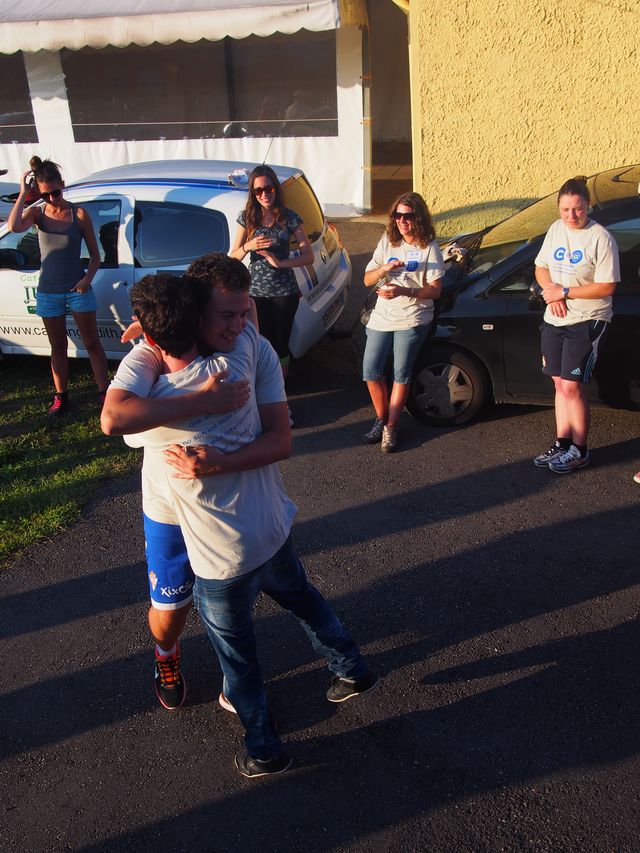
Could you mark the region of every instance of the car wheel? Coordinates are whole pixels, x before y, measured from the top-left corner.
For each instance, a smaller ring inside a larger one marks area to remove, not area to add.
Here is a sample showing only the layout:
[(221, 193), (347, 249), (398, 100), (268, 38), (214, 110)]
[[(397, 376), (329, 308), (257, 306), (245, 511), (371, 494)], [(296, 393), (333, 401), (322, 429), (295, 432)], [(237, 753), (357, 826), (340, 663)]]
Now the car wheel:
[(417, 358), (415, 376), (406, 407), (414, 418), (424, 423), (437, 426), (460, 425), (468, 422), (476, 416), (485, 402), (489, 386), (489, 379), (484, 368), (469, 355), (452, 347), (433, 345), (427, 345)]

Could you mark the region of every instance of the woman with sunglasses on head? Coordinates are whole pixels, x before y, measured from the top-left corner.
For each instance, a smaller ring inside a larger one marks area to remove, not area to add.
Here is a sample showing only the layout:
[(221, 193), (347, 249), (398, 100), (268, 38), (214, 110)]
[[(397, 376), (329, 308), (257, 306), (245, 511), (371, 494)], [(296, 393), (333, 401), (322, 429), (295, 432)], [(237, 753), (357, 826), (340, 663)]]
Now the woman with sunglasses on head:
[[(281, 186), (275, 172), (269, 166), (261, 165), (253, 169), (249, 176), (247, 204), (237, 219), (238, 227), (230, 255), (240, 260), (250, 255), (249, 268), (251, 276), (250, 294), (256, 303), (260, 332), (271, 343), (279, 357), (283, 375), (287, 377), (289, 358), (289, 340), (300, 295), (293, 268), (313, 264), (313, 250), (299, 214), (284, 205)], [(293, 235), (298, 244), (299, 254), (290, 258), (290, 241)]]
[[(399, 196), (391, 208), (386, 229), (365, 271), (364, 282), (367, 287), (377, 287), (378, 298), (366, 326), (367, 337), (363, 362), (363, 378), (367, 385), (376, 414), (373, 426), (362, 438), (366, 444), (380, 443), (383, 452), (392, 453), (398, 449), (397, 425), (409, 393), (413, 367), (417, 354), (429, 331), (434, 311), (434, 300), (440, 296), (442, 278), (445, 271), (441, 250), (435, 240), (435, 229), (426, 203), (419, 194), (411, 192)], [(385, 374), (386, 362), (393, 350), (393, 382), (390, 390)]]
[[(11, 231), (18, 233), (26, 231), (33, 225), (37, 226), (41, 258), (41, 268), (36, 297), (36, 314), (42, 318), (51, 348), (51, 366), (55, 390), (54, 399), (48, 411), (50, 417), (59, 417), (69, 411), (68, 390), (68, 340), (66, 328), (66, 313), (70, 310), (88, 354), (102, 403), (108, 384), (107, 360), (99, 338), (96, 321), (96, 297), (90, 285), (100, 265), (100, 255), (91, 219), (83, 208), (77, 207), (63, 198), (64, 183), (58, 165), (49, 160), (43, 161), (35, 155), (30, 162), (30, 169), (22, 176), (20, 192), (8, 219), (8, 225)], [(24, 212), (25, 199), (32, 188), (32, 178), (35, 182), (39, 197), (45, 201), (44, 206), (33, 206)], [(81, 246), (83, 238), (89, 251), (90, 261), (86, 273), (81, 260)]]

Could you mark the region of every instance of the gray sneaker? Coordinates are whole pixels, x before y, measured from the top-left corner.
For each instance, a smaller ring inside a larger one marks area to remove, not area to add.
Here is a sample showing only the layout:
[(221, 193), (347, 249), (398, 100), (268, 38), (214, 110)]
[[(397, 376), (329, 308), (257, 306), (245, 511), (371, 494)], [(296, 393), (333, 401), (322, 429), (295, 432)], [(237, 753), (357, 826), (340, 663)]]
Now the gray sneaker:
[(556, 441), (554, 442), (548, 450), (536, 456), (533, 460), (533, 464), (538, 467), (548, 467), (549, 463), (557, 459), (565, 452)]
[(395, 427), (384, 426), (382, 435), (381, 448), (382, 452), (387, 453), (393, 453), (397, 451), (398, 447), (397, 431)]
[(384, 421), (380, 418), (376, 418), (370, 430), (362, 436), (362, 441), (366, 444), (372, 444), (379, 443), (382, 438), (384, 426)]

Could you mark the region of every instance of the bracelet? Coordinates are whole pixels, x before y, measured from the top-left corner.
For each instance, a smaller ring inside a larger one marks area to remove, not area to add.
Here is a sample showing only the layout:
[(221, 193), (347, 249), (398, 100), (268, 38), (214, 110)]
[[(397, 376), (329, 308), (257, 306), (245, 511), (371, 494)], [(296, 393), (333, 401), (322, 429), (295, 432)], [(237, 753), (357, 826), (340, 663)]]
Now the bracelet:
[(245, 247), (246, 245), (246, 243), (242, 245), (243, 252), (245, 255), (248, 254), (248, 253)]

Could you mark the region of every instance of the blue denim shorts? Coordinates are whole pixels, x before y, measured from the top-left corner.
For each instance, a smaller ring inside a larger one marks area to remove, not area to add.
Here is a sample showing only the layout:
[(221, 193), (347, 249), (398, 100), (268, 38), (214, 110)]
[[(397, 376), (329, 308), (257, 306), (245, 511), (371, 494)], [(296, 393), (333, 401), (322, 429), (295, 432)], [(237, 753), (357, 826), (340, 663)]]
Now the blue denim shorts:
[(400, 384), (409, 384), (412, 380), (413, 367), (419, 351), (428, 334), (431, 324), (426, 324), (399, 331), (382, 331), (366, 328), (366, 334), (367, 338), (363, 360), (363, 381), (379, 381), (385, 378), (385, 368), (390, 353), (393, 347), (393, 382)]
[(69, 311), (77, 313), (88, 313), (97, 311), (97, 300), (92, 287), (83, 293), (71, 291), (60, 293), (43, 293), (38, 290), (36, 294), (36, 315), (43, 318), (57, 317), (66, 315)]

